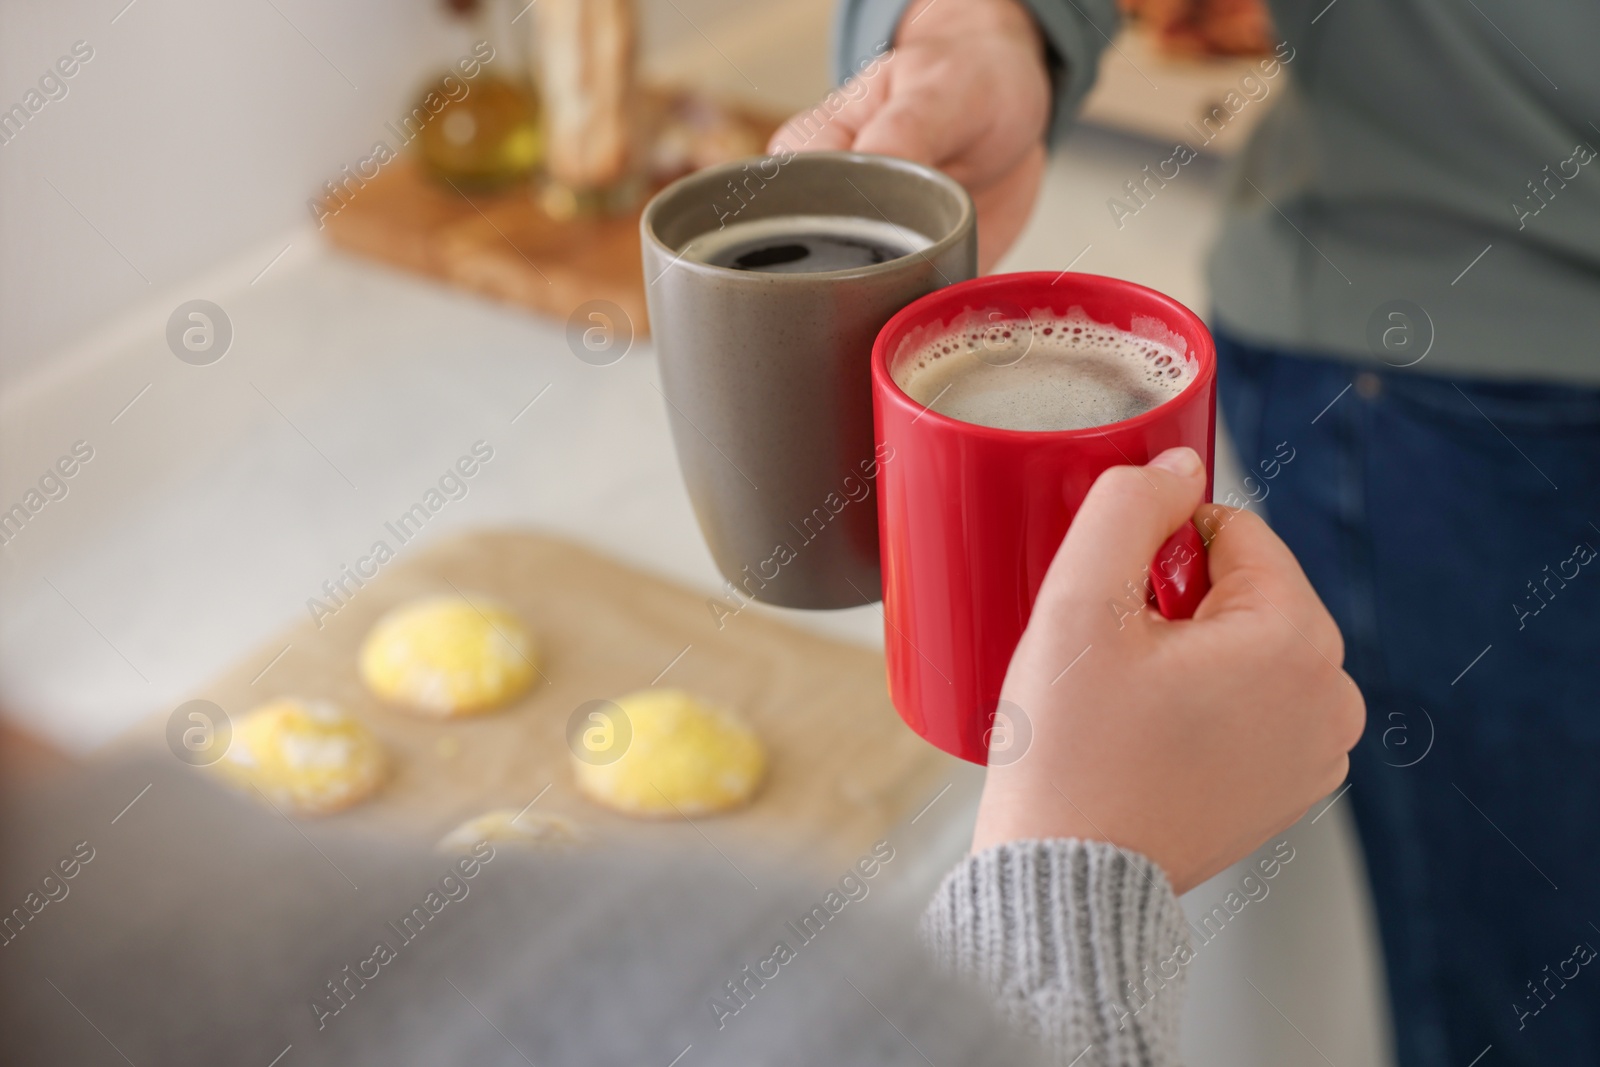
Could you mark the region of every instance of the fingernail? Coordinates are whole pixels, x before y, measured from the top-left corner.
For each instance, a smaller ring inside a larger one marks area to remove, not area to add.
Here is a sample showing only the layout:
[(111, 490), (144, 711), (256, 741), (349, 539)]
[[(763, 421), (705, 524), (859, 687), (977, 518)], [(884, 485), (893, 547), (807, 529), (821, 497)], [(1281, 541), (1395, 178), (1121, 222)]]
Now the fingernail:
[(1195, 450), (1186, 446), (1181, 446), (1166, 450), (1152, 459), (1148, 465), (1163, 469), (1182, 477), (1191, 478), (1201, 473), (1204, 466)]

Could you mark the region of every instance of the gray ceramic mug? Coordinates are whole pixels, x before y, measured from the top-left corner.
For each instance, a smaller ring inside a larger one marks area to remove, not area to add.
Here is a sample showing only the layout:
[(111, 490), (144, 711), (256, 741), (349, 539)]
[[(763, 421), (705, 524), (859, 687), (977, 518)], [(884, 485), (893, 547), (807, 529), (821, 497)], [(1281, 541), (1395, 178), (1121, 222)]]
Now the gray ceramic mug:
[[(781, 606), (818, 609), (858, 606), (881, 598), (875, 477), (878, 463), (893, 458), (875, 456), (870, 365), (872, 342), (886, 321), (908, 303), (940, 287), (974, 277), (976, 269), (975, 211), (963, 187), (935, 169), (896, 159), (845, 151), (764, 157), (710, 168), (679, 180), (653, 197), (640, 220), (648, 309), (677, 455), (698, 520), (716, 564), (739, 596)], [(815, 273), (766, 273), (715, 266), (684, 255), (686, 247), (731, 223), (794, 215), (843, 216), (882, 221), (932, 241), (920, 251), (872, 265)]]

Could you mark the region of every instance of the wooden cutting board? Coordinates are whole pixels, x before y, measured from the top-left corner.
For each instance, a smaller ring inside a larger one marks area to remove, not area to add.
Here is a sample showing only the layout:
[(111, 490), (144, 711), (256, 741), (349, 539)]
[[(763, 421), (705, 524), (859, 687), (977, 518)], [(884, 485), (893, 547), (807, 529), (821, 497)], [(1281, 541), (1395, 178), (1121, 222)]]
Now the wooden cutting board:
[[(390, 563), (319, 628), (308, 619), (263, 645), (198, 693), (235, 717), (278, 695), (323, 698), (340, 704), (368, 724), (393, 755), (394, 776), (375, 798), (321, 821), (432, 842), (469, 817), (497, 807), (519, 809), (540, 796), (532, 811), (566, 816), (590, 840), (648, 838), (667, 844), (753, 845), (790, 862), (847, 862), (893, 826), (917, 813), (951, 778), (955, 760), (917, 738), (900, 721), (888, 699), (881, 654), (795, 629), (746, 610), (717, 624), (705, 597), (555, 538), (529, 532), (495, 530), (456, 537)], [(768, 746), (771, 766), (764, 786), (749, 808), (685, 822), (641, 822), (610, 813), (583, 798), (574, 787), (566, 744), (567, 719), (586, 701), (613, 697), (654, 684), (683, 688), (743, 712)], [(410, 598), (440, 594), (488, 594), (507, 604), (531, 627), (541, 648), (540, 667), (547, 680), (504, 711), (457, 720), (428, 720), (388, 706), (367, 692), (357, 673), (357, 649), (379, 615)], [(142, 744), (164, 744), (165, 715), (142, 735)]]

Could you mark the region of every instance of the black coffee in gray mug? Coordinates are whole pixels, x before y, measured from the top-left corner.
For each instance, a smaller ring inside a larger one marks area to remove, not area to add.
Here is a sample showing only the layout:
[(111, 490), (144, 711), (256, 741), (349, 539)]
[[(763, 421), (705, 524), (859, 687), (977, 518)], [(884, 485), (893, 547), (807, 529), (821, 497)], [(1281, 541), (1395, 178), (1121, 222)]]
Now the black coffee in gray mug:
[(665, 188), (646, 207), (641, 225), (648, 308), (678, 460), (703, 534), (720, 571), (739, 597), (796, 608), (841, 608), (879, 600), (880, 580), (875, 482), (878, 466), (894, 458), (874, 454), (869, 355), (878, 330), (896, 311), (930, 291), (976, 275), (975, 217), (970, 199), (960, 185), (934, 169), (887, 157), (832, 151), (741, 161), (695, 173)]

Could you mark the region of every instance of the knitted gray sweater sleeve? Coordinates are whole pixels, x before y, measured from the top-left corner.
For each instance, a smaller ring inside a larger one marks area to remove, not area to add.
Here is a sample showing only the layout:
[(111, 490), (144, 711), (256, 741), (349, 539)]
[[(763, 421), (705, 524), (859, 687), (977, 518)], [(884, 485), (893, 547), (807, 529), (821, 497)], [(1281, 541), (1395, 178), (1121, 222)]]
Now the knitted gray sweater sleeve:
[(1148, 859), (1103, 842), (1058, 839), (1006, 843), (968, 858), (948, 873), (922, 919), (923, 938), (941, 965), (976, 982), (995, 999), (1004, 1016), (1049, 1046), (1062, 1061), (1082, 1067), (1170, 1067), (1179, 1063), (1177, 1033), (1183, 998), (1184, 966), (1192, 955), (1185, 918), (1164, 873)]

